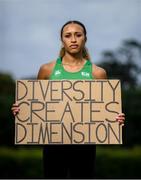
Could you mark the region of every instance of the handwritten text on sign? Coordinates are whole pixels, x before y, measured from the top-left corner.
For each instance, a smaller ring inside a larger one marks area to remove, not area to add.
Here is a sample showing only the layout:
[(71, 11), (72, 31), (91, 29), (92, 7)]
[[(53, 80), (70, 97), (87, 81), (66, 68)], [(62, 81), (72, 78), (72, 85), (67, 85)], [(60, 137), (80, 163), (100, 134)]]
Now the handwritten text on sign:
[(119, 80), (78, 80), (74, 81), (68, 80), (57, 81), (45, 80), (17, 80), (16, 83), (16, 101), (19, 105), (20, 109), (20, 113), (16, 116), (15, 121), (15, 144), (122, 144), (122, 128), (119, 124), (115, 119), (118, 113), (121, 112), (121, 89)]

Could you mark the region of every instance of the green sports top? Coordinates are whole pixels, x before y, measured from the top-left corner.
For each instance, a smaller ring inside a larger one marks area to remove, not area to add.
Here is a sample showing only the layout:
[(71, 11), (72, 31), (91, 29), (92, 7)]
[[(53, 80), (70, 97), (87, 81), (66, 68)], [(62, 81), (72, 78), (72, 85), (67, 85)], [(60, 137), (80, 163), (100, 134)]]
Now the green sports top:
[(92, 75), (92, 63), (88, 60), (87, 60), (82, 69), (76, 72), (69, 72), (65, 70), (62, 64), (62, 59), (59, 57), (56, 62), (55, 66), (52, 73), (50, 77), (50, 80), (64, 80), (62, 79), (77, 80), (77, 79), (81, 80), (79, 79), (83, 80), (87, 79), (91, 80), (94, 79)]

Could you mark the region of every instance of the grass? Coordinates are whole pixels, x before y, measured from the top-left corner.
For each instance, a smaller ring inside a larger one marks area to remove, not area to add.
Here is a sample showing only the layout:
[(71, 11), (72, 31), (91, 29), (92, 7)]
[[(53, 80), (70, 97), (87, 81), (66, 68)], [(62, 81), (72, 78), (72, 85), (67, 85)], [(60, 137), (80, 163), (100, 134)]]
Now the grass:
[(141, 162), (141, 146), (136, 146), (132, 148), (128, 149), (129, 148), (124, 148), (121, 146), (101, 146), (97, 148), (97, 158), (96, 162), (97, 166), (96, 173), (97, 178), (116, 178), (114, 179), (121, 178), (141, 178), (140, 166)]
[[(141, 160), (141, 146), (136, 146), (132, 148), (128, 149), (121, 146), (97, 146), (96, 173), (96, 178), (141, 178), (140, 168)], [(33, 178), (43, 178), (42, 154), (42, 149), (41, 147), (37, 148), (37, 146), (33, 146), (31, 147), (27, 146), (21, 147), (19, 146), (15, 148), (3, 147), (0, 148), (0, 167), (1, 171), (0, 174), (0, 178)]]
[(42, 159), (42, 152), (41, 148), (30, 148), (26, 147), (22, 148), (11, 148), (4, 147), (0, 148), (0, 170), (1, 168), (0, 178), (43, 178), (43, 174)]

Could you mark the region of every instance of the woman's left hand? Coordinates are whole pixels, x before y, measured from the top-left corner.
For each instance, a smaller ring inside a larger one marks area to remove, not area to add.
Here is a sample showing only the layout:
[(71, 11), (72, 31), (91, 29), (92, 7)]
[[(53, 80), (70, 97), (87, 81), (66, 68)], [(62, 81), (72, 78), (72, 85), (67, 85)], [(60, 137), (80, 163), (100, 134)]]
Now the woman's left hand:
[(119, 123), (120, 124), (124, 125), (125, 119), (125, 114), (123, 113), (119, 113), (117, 117), (116, 118), (116, 119)]

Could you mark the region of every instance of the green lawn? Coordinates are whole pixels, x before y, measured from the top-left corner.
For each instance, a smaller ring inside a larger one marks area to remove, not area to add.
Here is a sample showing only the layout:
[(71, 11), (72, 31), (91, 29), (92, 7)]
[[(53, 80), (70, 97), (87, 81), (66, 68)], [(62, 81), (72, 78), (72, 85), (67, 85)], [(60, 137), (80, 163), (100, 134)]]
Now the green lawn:
[(111, 146), (113, 147), (107, 146), (98, 146), (97, 151), (97, 162), (96, 160), (97, 168), (96, 170), (97, 174), (97, 178), (137, 178), (141, 178), (141, 169), (140, 171), (141, 163), (141, 146), (137, 146), (129, 149), (126, 149), (121, 146), (120, 147), (116, 146)]
[(30, 147), (29, 149), (28, 147), (20, 148), (18, 147), (17, 149), (11, 148), (2, 147), (1, 149), (0, 147), (0, 168), (1, 170), (0, 174), (0, 178), (43, 178), (43, 174), (42, 159), (42, 151), (39, 147), (38, 149), (34, 147), (32, 148)]
[[(97, 146), (96, 174), (96, 178), (141, 178), (141, 173), (140, 169), (141, 163), (141, 147), (135, 147), (131, 149), (126, 149), (121, 146), (107, 146), (101, 145), (103, 146)], [(3, 147), (0, 148), (0, 178), (43, 178), (42, 156), (42, 149), (35, 146), (31, 147), (26, 146), (22, 147), (18, 146), (20, 147), (15, 148), (11, 148)]]

